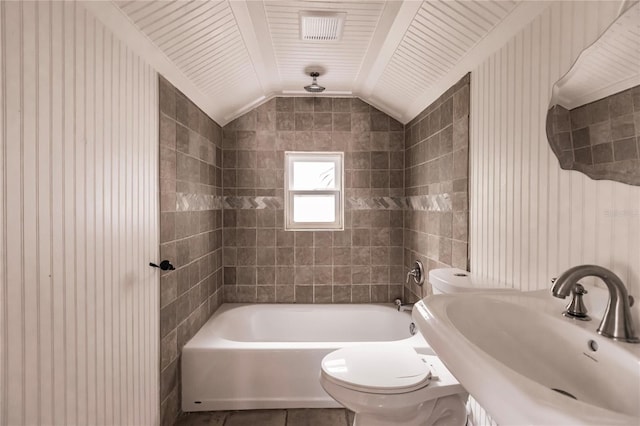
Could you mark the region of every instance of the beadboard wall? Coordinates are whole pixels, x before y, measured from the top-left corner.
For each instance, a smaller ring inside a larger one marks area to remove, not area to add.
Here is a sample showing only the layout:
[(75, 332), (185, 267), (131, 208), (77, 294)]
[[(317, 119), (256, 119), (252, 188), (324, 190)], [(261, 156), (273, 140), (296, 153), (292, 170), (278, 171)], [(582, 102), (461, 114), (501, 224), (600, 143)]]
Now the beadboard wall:
[[(550, 288), (550, 279), (572, 266), (587, 263), (595, 263), (611, 269), (621, 277), (637, 300), (640, 296), (640, 188), (610, 181), (595, 181), (578, 172), (561, 170), (545, 136), (545, 118), (554, 82), (567, 72), (582, 50), (591, 44), (617, 16), (621, 2), (554, 2), (539, 16), (485, 61), (472, 71), (471, 96), (471, 196), (470, 253), (471, 271), (482, 276), (494, 278), (505, 285), (527, 290)], [(640, 312), (636, 310), (636, 324)]]
[(2, 137), (0, 183), (2, 247), (0, 261), (0, 310), (1, 362), (0, 425), (73, 424), (159, 424), (159, 312), (158, 271), (147, 266), (150, 260), (158, 260), (158, 74), (92, 17), (80, 2), (0, 2), (0, 133)]

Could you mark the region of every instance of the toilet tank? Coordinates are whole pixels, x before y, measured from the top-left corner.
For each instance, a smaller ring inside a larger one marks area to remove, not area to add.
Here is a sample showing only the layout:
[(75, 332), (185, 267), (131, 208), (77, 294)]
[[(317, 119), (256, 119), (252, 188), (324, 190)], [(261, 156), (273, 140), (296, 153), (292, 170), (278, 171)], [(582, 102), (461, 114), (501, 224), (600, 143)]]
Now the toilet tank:
[(477, 277), (466, 271), (456, 268), (440, 268), (429, 271), (429, 281), (432, 286), (433, 294), (448, 294), (487, 291), (495, 291), (516, 290), (501, 285), (488, 279)]

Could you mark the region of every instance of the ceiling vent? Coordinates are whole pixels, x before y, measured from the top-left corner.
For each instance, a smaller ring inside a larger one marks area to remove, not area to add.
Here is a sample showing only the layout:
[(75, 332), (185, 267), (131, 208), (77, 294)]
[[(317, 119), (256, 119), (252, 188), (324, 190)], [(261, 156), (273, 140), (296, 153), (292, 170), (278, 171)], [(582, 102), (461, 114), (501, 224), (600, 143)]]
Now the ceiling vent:
[(301, 39), (307, 41), (336, 41), (341, 39), (346, 15), (346, 13), (342, 12), (305, 11), (304, 11), (300, 12), (300, 31)]

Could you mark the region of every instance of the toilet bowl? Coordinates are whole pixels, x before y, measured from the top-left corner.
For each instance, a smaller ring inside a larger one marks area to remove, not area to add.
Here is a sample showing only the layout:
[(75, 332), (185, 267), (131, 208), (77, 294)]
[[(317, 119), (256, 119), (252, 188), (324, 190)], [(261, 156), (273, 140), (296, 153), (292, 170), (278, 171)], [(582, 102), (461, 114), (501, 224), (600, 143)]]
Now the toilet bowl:
[[(468, 395), (464, 389), (436, 356), (419, 354), (411, 345), (403, 342), (389, 342), (362, 345), (343, 348), (329, 354), (322, 360), (320, 382), (327, 393), (342, 405), (355, 412), (354, 426), (382, 426), (397, 425), (404, 426), (464, 426), (467, 419), (465, 407)], [(472, 291), (508, 291), (489, 281), (479, 279), (460, 269), (448, 268), (432, 270), (429, 275), (434, 294), (447, 293), (464, 293)]]
[(392, 425), (423, 426), (438, 425), (463, 426), (466, 421), (465, 402), (468, 396), (466, 392), (436, 356), (418, 354), (412, 346), (402, 343), (380, 343), (340, 349), (326, 356), (322, 361), (320, 383), (328, 394), (346, 407), (355, 412), (354, 426), (385, 426)]

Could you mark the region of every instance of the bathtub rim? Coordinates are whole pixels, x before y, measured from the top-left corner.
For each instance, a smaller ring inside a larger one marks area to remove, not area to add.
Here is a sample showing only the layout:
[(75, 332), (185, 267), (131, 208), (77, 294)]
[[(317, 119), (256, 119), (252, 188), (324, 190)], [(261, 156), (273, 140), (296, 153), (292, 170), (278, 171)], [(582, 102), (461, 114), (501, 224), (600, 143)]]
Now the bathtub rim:
[[(300, 341), (296, 340), (280, 341), (270, 340), (266, 341), (254, 340), (234, 340), (223, 337), (214, 330), (209, 330), (217, 318), (234, 309), (248, 307), (258, 307), (272, 309), (290, 309), (294, 307), (309, 307), (325, 309), (335, 309), (336, 307), (363, 308), (374, 306), (387, 308), (391, 310), (398, 310), (393, 303), (355, 303), (335, 304), (261, 303), (223, 303), (185, 345), (182, 350), (197, 351), (204, 351), (213, 349), (220, 350), (262, 350), (267, 349), (288, 350), (340, 348), (347, 346), (355, 346), (379, 343), (382, 341)], [(433, 352), (421, 333), (417, 332), (415, 335), (396, 340), (388, 340), (382, 342), (398, 342), (405, 341), (428, 355)], [(408, 315), (408, 323), (412, 323), (411, 312), (397, 313)]]

